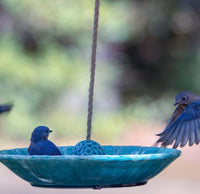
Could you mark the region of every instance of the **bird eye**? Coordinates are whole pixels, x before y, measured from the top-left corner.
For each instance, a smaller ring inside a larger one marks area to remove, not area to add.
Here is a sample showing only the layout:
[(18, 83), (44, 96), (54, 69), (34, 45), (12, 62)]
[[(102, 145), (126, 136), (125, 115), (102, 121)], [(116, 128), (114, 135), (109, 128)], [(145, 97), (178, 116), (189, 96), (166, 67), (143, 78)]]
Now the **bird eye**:
[(184, 101), (187, 99), (184, 97), (181, 99)]
[(49, 131), (50, 130), (47, 130), (47, 134)]

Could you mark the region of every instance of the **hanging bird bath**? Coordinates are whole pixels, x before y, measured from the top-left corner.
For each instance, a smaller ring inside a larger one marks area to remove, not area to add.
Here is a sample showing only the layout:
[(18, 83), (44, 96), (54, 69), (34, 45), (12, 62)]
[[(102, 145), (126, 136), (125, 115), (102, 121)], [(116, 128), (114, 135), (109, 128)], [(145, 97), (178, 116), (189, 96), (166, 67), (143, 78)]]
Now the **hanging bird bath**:
[(95, 72), (96, 60), (97, 36), (99, 9), (100, 0), (95, 0), (95, 7), (94, 22), (92, 47), (91, 64), (90, 84), (89, 89), (88, 112), (87, 127), (87, 133), (86, 140), (80, 142), (75, 146), (58, 147), (63, 155), (61, 156), (56, 156), (38, 155), (32, 156), (27, 154), (27, 148), (23, 148), (0, 151), (0, 161), (21, 178), (29, 182), (33, 186), (59, 188), (91, 188), (114, 187), (136, 186), (146, 184), (148, 180), (155, 176), (164, 169), (182, 153), (178, 150), (165, 148), (133, 146), (101, 146), (96, 142), (91, 140), (92, 117), (93, 103), (93, 96)]
[(58, 147), (63, 155), (61, 156), (31, 156), (27, 154), (27, 148), (23, 148), (0, 151), (0, 161), (21, 178), (29, 182), (33, 186), (55, 188), (92, 188), (117, 187), (134, 186), (146, 184), (148, 180), (155, 176), (164, 169), (179, 156), (181, 152), (178, 150), (165, 148), (132, 146), (103, 146), (106, 155), (76, 156), (71, 154), (74, 147), (72, 146), (68, 146), (64, 147)]

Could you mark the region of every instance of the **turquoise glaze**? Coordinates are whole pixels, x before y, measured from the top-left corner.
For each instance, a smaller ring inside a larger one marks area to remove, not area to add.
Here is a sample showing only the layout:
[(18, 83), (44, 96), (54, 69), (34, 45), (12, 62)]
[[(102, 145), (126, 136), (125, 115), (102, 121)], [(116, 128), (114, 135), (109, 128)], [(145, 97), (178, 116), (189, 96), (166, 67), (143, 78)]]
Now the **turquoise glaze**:
[(105, 153), (103, 147), (98, 143), (92, 140), (84, 140), (78, 143), (74, 146), (74, 150), (73, 148), (72, 151), (71, 155), (80, 155), (78, 156), (83, 155), (105, 155)]
[(100, 155), (80, 156), (70, 155), (74, 146), (58, 147), (63, 155), (64, 156), (30, 156), (27, 152), (27, 148), (23, 148), (0, 151), (0, 161), (21, 178), (27, 181), (32, 185), (41, 187), (72, 188), (90, 188), (88, 187), (96, 188), (107, 187), (130, 186), (145, 184), (149, 179), (155, 176), (164, 169), (182, 153), (178, 150), (165, 148), (133, 146), (103, 146), (106, 155)]

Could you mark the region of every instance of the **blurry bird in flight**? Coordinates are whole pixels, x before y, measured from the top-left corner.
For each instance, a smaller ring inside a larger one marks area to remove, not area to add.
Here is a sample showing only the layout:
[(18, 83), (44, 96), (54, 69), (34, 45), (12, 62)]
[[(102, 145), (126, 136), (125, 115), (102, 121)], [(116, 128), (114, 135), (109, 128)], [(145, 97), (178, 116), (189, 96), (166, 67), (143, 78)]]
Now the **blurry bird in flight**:
[(183, 147), (189, 142), (189, 146), (192, 146), (195, 142), (195, 144), (199, 144), (200, 140), (200, 96), (188, 91), (186, 91), (179, 93), (175, 98), (175, 107), (177, 104), (177, 107), (162, 133), (158, 134), (159, 138), (156, 143), (156, 145), (161, 142), (161, 146), (165, 147), (169, 145), (173, 144), (173, 148), (177, 148), (178, 146)]
[(55, 144), (48, 140), (49, 133), (53, 132), (47, 127), (45, 126), (37, 126), (32, 133), (30, 142), (31, 141), (30, 145), (28, 149), (28, 153), (31, 155), (62, 155), (58, 148), (57, 148)]
[(8, 112), (12, 109), (13, 105), (9, 104), (11, 105), (7, 104), (4, 104), (6, 105), (0, 105), (0, 114), (5, 113), (3, 112)]

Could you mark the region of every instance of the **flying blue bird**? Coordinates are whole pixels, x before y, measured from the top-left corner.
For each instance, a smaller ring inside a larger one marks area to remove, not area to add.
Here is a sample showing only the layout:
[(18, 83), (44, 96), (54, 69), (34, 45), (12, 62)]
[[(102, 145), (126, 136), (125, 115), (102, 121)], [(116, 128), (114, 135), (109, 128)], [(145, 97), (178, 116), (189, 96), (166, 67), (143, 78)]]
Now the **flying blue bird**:
[(156, 143), (157, 144), (161, 142), (161, 146), (165, 147), (169, 145), (173, 144), (173, 148), (177, 148), (178, 146), (183, 147), (188, 143), (190, 147), (191, 146), (195, 143), (195, 144), (199, 144), (200, 140), (200, 97), (197, 95), (193, 93), (188, 91), (186, 91), (179, 93), (175, 98), (175, 107), (177, 104), (177, 107), (162, 133), (158, 134), (159, 138)]
[(55, 144), (48, 140), (49, 133), (53, 132), (47, 127), (45, 126), (37, 126), (32, 133), (30, 142), (31, 141), (30, 145), (28, 149), (28, 153), (31, 155), (62, 155), (58, 148), (57, 148)]
[(3, 112), (8, 112), (12, 109), (13, 105), (6, 104), (8, 105), (0, 105), (0, 114), (5, 113)]

